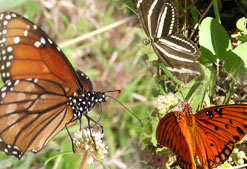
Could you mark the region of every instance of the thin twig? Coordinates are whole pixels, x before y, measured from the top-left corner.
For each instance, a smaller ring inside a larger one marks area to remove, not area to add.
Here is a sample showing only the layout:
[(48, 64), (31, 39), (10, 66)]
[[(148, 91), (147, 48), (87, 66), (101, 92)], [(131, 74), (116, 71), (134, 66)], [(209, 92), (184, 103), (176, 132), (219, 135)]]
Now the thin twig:
[(72, 45), (82, 41), (86, 39), (99, 34), (114, 28), (126, 23), (136, 18), (136, 16), (130, 16), (132, 17), (128, 17), (118, 21), (106, 26), (96, 30), (88, 33), (84, 35), (82, 35), (73, 39), (60, 44), (58, 45), (62, 48), (64, 48)]
[(208, 12), (212, 6), (213, 4), (213, 2), (211, 1), (207, 8), (201, 16), (198, 22), (198, 24), (196, 24), (192, 33), (191, 33), (189, 38), (191, 39), (193, 36), (195, 32), (195, 31), (201, 22), (205, 17), (208, 13)]

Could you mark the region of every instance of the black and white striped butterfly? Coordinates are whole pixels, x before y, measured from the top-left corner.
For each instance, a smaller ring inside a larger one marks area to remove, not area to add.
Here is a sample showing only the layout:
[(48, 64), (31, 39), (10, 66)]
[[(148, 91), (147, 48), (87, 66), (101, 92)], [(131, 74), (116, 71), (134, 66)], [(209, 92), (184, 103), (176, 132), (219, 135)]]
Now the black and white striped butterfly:
[[(183, 76), (185, 74), (189, 74), (193, 76), (201, 75), (201, 70), (200, 65), (197, 60), (200, 54), (199, 50), (195, 44), (190, 40), (182, 35), (178, 33), (179, 22), (178, 21), (178, 15), (175, 7), (171, 0), (138, 0), (136, 3), (140, 19), (142, 26), (148, 37), (155, 52), (159, 58), (166, 67), (169, 70), (175, 75), (179, 74)], [(181, 81), (182, 79), (178, 77)]]

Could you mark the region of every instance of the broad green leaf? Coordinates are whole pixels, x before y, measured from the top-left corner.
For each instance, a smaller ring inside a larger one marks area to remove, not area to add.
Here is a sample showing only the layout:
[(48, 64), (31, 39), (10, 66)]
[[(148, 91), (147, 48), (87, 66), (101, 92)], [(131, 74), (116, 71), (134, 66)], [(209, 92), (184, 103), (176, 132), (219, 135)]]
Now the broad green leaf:
[[(211, 55), (215, 55), (217, 59), (224, 59), (226, 56), (227, 51), (231, 50), (231, 46), (229, 37), (226, 31), (223, 26), (218, 23), (215, 19), (208, 17), (202, 21), (200, 28), (199, 34), (200, 38), (199, 41), (200, 45), (210, 51)], [(202, 51), (202, 57), (209, 57), (211, 58), (213, 56), (207, 56), (208, 52), (204, 53), (206, 52), (203, 50)]]
[(247, 22), (247, 18), (243, 17), (239, 19), (238, 20), (236, 24), (237, 28), (242, 31), (246, 31)]
[(237, 73), (243, 65), (246, 69), (247, 68), (246, 51), (245, 51), (247, 47), (247, 43), (244, 43), (235, 48), (233, 51), (229, 51), (227, 52), (227, 56), (225, 61), (224, 68), (226, 71), (227, 72), (231, 74), (235, 77), (236, 77)]

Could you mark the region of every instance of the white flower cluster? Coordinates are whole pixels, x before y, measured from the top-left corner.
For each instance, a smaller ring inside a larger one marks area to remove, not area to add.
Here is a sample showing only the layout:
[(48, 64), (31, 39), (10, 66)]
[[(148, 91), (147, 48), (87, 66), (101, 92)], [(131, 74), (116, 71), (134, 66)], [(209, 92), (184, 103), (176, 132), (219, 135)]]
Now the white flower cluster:
[(244, 163), (244, 159), (246, 156), (246, 155), (243, 151), (239, 151), (239, 149), (238, 148), (234, 148), (231, 155), (228, 160), (230, 162), (234, 162), (238, 164), (239, 165), (245, 164)]
[[(100, 160), (104, 158), (105, 154), (107, 154), (108, 153), (107, 148), (103, 142), (102, 139), (104, 135), (104, 134), (99, 131), (97, 132), (93, 132), (91, 129), (92, 133), (92, 137), (94, 138), (95, 144), (90, 136), (90, 130), (88, 129), (84, 129), (82, 133), (82, 131), (79, 131), (75, 132), (74, 137), (73, 139), (75, 152), (79, 154), (83, 154), (87, 153), (88, 154), (88, 158), (87, 163), (93, 163), (93, 160)], [(96, 148), (95, 150), (95, 146), (96, 144)]]
[(168, 110), (169, 110), (174, 107), (177, 106), (178, 102), (179, 104), (179, 98), (173, 94), (171, 93), (167, 94), (166, 96), (160, 95), (158, 97), (158, 105), (157, 107), (160, 114), (166, 114)]

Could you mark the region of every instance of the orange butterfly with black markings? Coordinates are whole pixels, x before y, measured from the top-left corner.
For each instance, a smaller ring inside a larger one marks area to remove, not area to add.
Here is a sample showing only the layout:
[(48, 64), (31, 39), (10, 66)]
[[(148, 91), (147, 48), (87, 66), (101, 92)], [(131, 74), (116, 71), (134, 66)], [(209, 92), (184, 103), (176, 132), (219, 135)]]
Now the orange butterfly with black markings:
[(88, 113), (95, 105), (106, 101), (106, 96), (104, 92), (98, 92), (92, 91), (93, 87), (89, 78), (82, 72), (74, 69), (61, 50), (38, 26), (16, 13), (7, 11), (0, 13), (0, 65), (1, 75), (4, 85), (1, 89), (0, 94), (0, 150), (4, 152), (8, 155), (12, 155), (20, 159), (26, 151), (31, 151), (35, 153), (41, 150), (52, 137), (71, 123), (77, 120), (81, 121), (82, 116), (86, 117), (88, 121), (92, 121), (103, 127), (87, 115)]
[(183, 102), (182, 105), (182, 111), (174, 111), (165, 115), (160, 121), (157, 128), (156, 135), (157, 140), (160, 145), (168, 147), (174, 153), (181, 168), (186, 169), (196, 169), (195, 158), (197, 156), (199, 157), (200, 163), (203, 169), (208, 169), (215, 168), (226, 161), (230, 155), (236, 143), (238, 143), (247, 133), (247, 105), (239, 104), (218, 106), (206, 108), (198, 112), (194, 115), (191, 108), (187, 103)]

